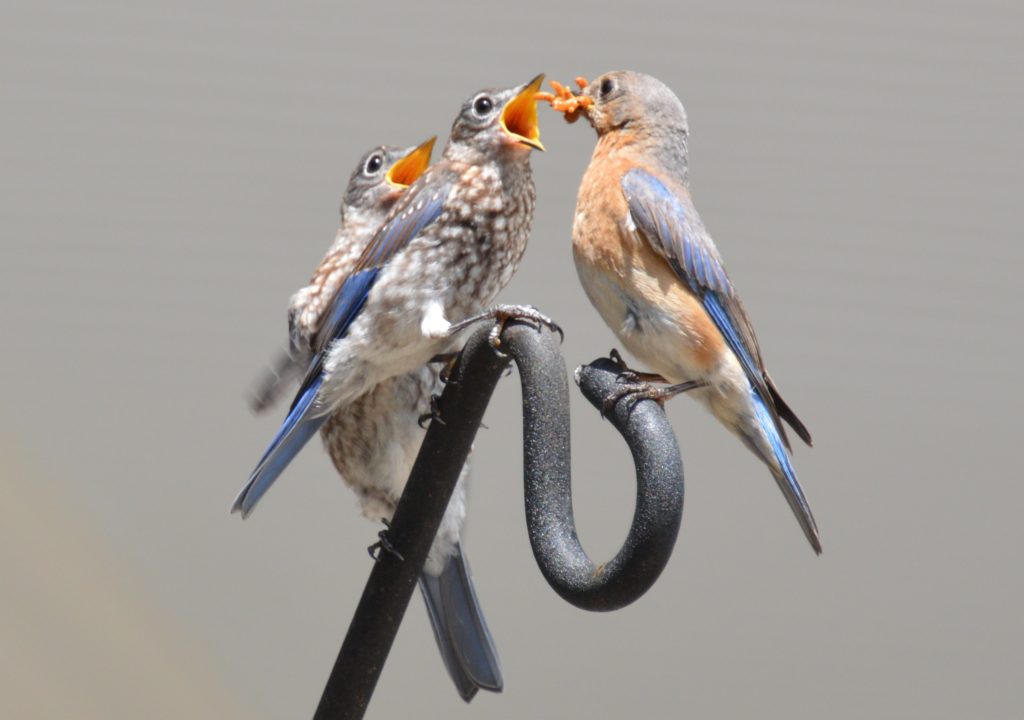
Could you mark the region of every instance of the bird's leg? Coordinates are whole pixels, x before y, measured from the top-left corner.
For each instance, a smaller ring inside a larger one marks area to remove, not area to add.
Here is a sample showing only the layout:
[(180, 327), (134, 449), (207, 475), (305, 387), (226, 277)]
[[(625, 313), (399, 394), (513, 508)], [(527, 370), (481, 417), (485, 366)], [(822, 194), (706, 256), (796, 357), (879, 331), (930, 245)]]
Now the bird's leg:
[(436, 355), (430, 360), (428, 364), (441, 364), (443, 365), (438, 376), (442, 383), (448, 384), (456, 368), (458, 360), (460, 356), (460, 352), (450, 352)]
[(387, 552), (395, 557), (400, 561), (404, 561), (404, 557), (394, 546), (391, 542), (388, 536), (388, 531), (391, 523), (387, 520), (381, 520), (386, 527), (378, 533), (378, 541), (370, 545), (367, 549), (370, 556), (375, 562), (379, 562), (381, 550)]
[(634, 404), (640, 400), (649, 399), (654, 400), (663, 406), (666, 401), (678, 395), (707, 385), (706, 381), (689, 381), (662, 387), (657, 387), (646, 382), (631, 383), (620, 386), (617, 390), (604, 400), (601, 413), (603, 418), (612, 412), (620, 401), (627, 398)]
[(427, 421), (434, 420), (443, 425), (447, 425), (442, 417), (439, 402), (440, 396), (432, 393), (430, 400), (430, 412), (421, 415), (418, 419), (418, 425), (425, 430)]
[(537, 328), (539, 332), (542, 326), (546, 326), (559, 334), (564, 341), (564, 332), (555, 322), (532, 306), (508, 305), (503, 304), (451, 325), (448, 330), (448, 335), (451, 336), (474, 324), (483, 320), (493, 319), (495, 324), (488, 336), (489, 342), (494, 349), (500, 348), (500, 336), (508, 322), (513, 319), (528, 320), (537, 323)]
[(610, 352), (609, 357), (619, 368), (620, 372), (618, 381), (634, 384), (643, 383), (656, 383), (665, 384), (668, 382), (661, 374), (637, 371), (629, 367), (619, 353), (617, 349), (613, 348)]

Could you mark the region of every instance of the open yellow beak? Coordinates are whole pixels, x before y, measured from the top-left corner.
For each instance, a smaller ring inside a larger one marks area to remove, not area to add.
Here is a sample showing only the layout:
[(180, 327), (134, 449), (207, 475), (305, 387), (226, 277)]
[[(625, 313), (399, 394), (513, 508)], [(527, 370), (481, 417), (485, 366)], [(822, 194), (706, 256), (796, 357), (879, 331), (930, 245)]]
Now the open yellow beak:
[(540, 74), (524, 87), (522, 91), (506, 104), (501, 116), (501, 125), (505, 132), (515, 141), (541, 151), (545, 149), (540, 140), (536, 96), (540, 90), (545, 74)]
[(429, 166), (433, 147), (436, 141), (436, 136), (422, 143), (407, 155), (395, 162), (386, 175), (386, 180), (393, 186), (399, 188), (405, 188), (412, 184)]

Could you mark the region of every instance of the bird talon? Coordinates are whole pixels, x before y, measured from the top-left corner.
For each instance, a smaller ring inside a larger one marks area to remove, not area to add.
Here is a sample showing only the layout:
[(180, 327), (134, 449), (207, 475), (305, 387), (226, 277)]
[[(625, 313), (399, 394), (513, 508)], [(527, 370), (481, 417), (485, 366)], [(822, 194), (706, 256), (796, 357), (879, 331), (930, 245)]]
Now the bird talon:
[(432, 393), (430, 400), (430, 412), (422, 414), (418, 419), (419, 428), (426, 429), (427, 421), (436, 421), (442, 425), (448, 425), (441, 416), (440, 403), (439, 405), (440, 396)]
[(642, 372), (629, 367), (617, 349), (613, 348), (609, 354), (609, 358), (619, 369), (619, 374), (616, 382), (630, 384), (647, 384), (651, 383), (664, 384), (669, 383), (662, 375), (655, 373)]
[(500, 316), (501, 332), (509, 321), (515, 319), (535, 322), (539, 333), (544, 326), (559, 334), (564, 343), (564, 332), (558, 324), (532, 306), (527, 305), (523, 306), (507, 305), (495, 308), (496, 317)]
[[(627, 398), (630, 403), (630, 410), (639, 402), (646, 399), (653, 400), (663, 407), (666, 401), (676, 396), (697, 388), (704, 387), (707, 383), (703, 381), (691, 381), (660, 387), (650, 384), (659, 380), (647, 380), (643, 379), (646, 374), (629, 370), (625, 371), (637, 376), (639, 380), (629, 382), (620, 386), (616, 391), (604, 399), (601, 410), (601, 416), (606, 419), (610, 413), (614, 411), (620, 401)], [(655, 375), (662, 383), (665, 379)]]
[[(375, 562), (379, 562), (381, 557), (381, 551), (387, 552), (395, 557), (400, 561), (404, 561), (404, 557), (394, 546), (391, 542), (388, 536), (388, 530), (385, 529), (378, 532), (378, 541), (370, 545), (367, 549), (370, 556)], [(385, 525), (390, 529), (390, 523), (385, 522)]]
[(443, 365), (439, 372), (439, 378), (443, 384), (449, 384), (457, 366), (460, 355), (459, 351), (435, 355), (429, 362), (429, 364), (441, 364)]
[(616, 348), (612, 348), (609, 353), (609, 358), (619, 369), (623, 373), (630, 370), (629, 366), (626, 363), (619, 352)]
[(541, 326), (545, 326), (558, 333), (564, 341), (564, 332), (554, 321), (531, 306), (507, 305), (498, 305), (493, 308), (451, 325), (448, 331), (448, 335), (453, 335), (473, 324), (482, 320), (489, 319), (494, 320), (494, 324), (488, 335), (488, 342), (495, 351), (507, 357), (500, 349), (501, 345), (501, 335), (510, 320), (522, 320), (535, 322), (539, 333)]

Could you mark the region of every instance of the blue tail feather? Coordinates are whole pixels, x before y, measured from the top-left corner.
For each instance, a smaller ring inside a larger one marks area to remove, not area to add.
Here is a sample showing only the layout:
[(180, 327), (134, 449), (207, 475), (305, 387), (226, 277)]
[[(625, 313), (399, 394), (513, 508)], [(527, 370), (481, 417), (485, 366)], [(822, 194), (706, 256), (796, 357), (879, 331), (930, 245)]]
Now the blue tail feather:
[[(769, 462), (777, 482), (799, 522), (808, 540), (817, 554), (822, 552), (818, 530), (809, 504), (799, 483), (783, 438), (771, 412), (758, 391), (751, 385), (750, 394), (757, 422), (763, 437), (769, 444), (776, 466)], [(763, 451), (752, 438), (745, 438), (747, 443), (756, 454), (762, 455)]]
[(236, 498), (231, 508), (231, 512), (241, 512), (243, 518), (248, 516), (257, 503), (296, 455), (315, 434), (327, 419), (327, 415), (312, 415), (313, 406), (322, 383), (322, 378), (316, 378), (299, 396), (242, 490)]

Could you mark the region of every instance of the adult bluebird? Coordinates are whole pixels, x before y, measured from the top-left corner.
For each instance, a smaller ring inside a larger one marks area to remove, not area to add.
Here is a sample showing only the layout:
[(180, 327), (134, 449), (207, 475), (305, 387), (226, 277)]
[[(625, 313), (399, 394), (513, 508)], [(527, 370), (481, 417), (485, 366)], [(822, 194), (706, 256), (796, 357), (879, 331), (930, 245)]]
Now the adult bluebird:
[[(425, 434), (419, 420), (431, 412), (431, 397), (443, 390), (438, 368), (423, 366), (412, 372), (385, 380), (352, 402), (334, 409), (320, 431), (324, 445), (343, 480), (355, 491), (365, 517), (377, 521), (390, 521)], [(405, 150), (382, 145), (365, 154), (351, 177), (341, 205), (342, 224), (335, 240), (306, 287), (293, 294), (289, 312), (291, 347), (259, 393), (257, 409), (265, 409), (288, 378), (289, 368), (311, 357), (313, 343), (329, 300), (350, 271), (402, 190), (427, 168), (433, 140)], [(467, 472), (463, 470), (427, 559), (419, 583), (444, 663), (462, 698), (470, 700), (479, 688), (500, 691), (503, 685), (498, 657), (475, 592), (459, 538), (465, 518)]]
[(687, 159), (689, 132), (685, 110), (675, 94), (658, 79), (639, 73), (617, 70), (588, 83), (581, 78), (578, 96), (555, 84), (558, 97), (543, 94), (572, 121), (582, 113), (596, 131), (599, 139), (579, 190), (573, 228), (573, 253), (577, 271), (588, 298), (628, 350), (673, 386), (639, 392), (662, 399), (690, 390), (711, 412), (769, 467), (816, 554), (822, 552), (817, 527), (791, 461), (783, 420), (810, 446), (812, 436), (783, 399), (766, 370), (754, 331), (719, 253), (698, 214), (690, 194)]

